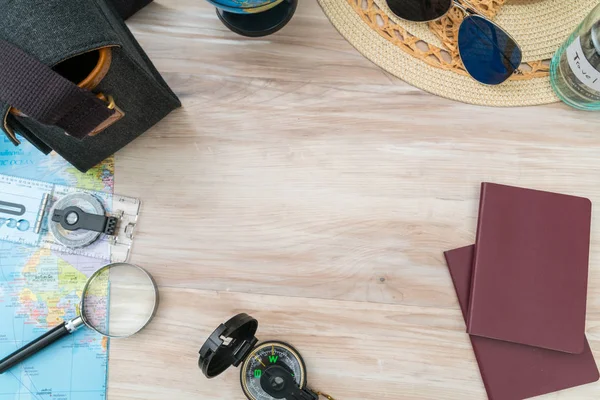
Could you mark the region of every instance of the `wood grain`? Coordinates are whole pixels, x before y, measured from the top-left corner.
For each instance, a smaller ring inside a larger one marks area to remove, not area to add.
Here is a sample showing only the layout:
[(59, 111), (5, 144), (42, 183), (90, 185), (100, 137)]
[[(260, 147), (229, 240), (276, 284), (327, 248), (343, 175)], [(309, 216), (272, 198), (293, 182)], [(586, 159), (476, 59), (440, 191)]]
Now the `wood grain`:
[[(285, 340), (298, 347), (308, 361), (309, 384), (340, 399), (482, 399), (485, 394), (442, 252), (474, 242), (480, 182), (490, 181), (580, 195), (600, 204), (600, 114), (577, 112), (560, 104), (530, 108), (496, 109), (471, 106), (432, 96), (395, 79), (362, 57), (335, 31), (314, 1), (303, 0), (291, 24), (278, 34), (267, 38), (250, 40), (234, 35), (221, 25), (209, 4), (201, 0), (159, 0), (130, 20), (130, 27), (174, 91), (179, 94), (185, 106), (117, 155), (116, 193), (143, 198), (144, 206), (132, 261), (149, 269), (160, 283), (163, 300), (157, 320), (140, 336), (124, 341), (111, 341), (109, 399), (243, 399), (236, 370), (209, 382), (197, 367), (197, 351), (214, 328), (238, 312), (248, 312), (260, 321), (259, 338)], [(594, 213), (587, 331), (595, 355), (600, 358), (600, 213)], [(600, 386), (595, 384), (544, 397), (548, 399), (596, 399)]]

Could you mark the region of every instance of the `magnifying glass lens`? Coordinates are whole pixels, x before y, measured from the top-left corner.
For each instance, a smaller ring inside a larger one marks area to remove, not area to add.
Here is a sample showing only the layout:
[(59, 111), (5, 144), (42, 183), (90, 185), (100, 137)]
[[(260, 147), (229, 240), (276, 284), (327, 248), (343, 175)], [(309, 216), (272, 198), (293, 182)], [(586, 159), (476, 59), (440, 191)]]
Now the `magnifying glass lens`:
[(124, 337), (133, 335), (145, 327), (152, 318), (156, 309), (157, 299), (156, 287), (152, 279), (145, 271), (130, 264), (116, 264), (101, 271), (90, 279), (82, 295), (81, 316), (87, 325), (104, 335), (112, 337)]
[(0, 360), (0, 375), (14, 366), (55, 342), (75, 332), (84, 324), (105, 336), (113, 338), (128, 337), (140, 331), (151, 321), (158, 306), (158, 290), (151, 276), (143, 269), (134, 265), (122, 263), (116, 263), (103, 267), (90, 277), (83, 290), (79, 316), (56, 326), (37, 338)]

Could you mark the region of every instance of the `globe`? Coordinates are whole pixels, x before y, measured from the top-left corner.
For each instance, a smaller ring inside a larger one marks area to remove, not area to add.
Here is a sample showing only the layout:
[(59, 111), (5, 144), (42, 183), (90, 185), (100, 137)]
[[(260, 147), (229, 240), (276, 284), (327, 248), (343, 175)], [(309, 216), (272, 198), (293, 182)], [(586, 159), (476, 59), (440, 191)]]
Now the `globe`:
[(210, 3), (215, 6), (215, 7), (224, 11), (239, 14), (253, 14), (266, 11), (278, 5), (284, 1), (282, 0), (206, 0)]
[(216, 7), (218, 17), (224, 25), (234, 32), (244, 36), (253, 37), (260, 37), (272, 34), (284, 27), (291, 19), (297, 7), (298, 0), (206, 0), (211, 4)]

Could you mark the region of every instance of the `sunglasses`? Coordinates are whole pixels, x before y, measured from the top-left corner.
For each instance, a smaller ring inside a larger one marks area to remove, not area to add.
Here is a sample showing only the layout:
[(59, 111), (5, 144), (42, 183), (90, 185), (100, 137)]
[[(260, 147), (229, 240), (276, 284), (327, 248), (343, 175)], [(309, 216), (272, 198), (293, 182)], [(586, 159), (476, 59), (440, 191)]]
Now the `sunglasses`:
[(516, 41), (505, 31), (480, 13), (466, 0), (460, 0), (469, 6), (467, 8), (457, 0), (386, 0), (389, 7), (394, 14), (404, 20), (414, 22), (429, 22), (442, 18), (455, 6), (461, 9), (466, 15), (461, 24), (458, 31), (458, 51), (467, 72), (471, 77), (482, 84), (491, 85), (497, 85), (506, 81), (514, 74), (522, 74), (519, 69), (522, 59), (522, 51)]

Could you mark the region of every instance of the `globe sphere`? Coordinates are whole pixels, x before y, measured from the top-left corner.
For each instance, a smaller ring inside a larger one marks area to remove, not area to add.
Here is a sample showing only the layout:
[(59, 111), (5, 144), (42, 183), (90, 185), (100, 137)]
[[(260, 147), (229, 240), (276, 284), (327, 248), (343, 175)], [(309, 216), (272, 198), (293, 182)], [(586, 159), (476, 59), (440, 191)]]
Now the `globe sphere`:
[(206, 0), (211, 4), (215, 6), (215, 7), (224, 11), (240, 14), (252, 14), (266, 11), (280, 4), (284, 0)]

